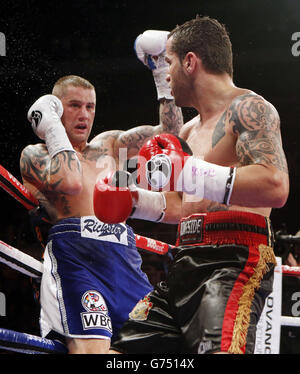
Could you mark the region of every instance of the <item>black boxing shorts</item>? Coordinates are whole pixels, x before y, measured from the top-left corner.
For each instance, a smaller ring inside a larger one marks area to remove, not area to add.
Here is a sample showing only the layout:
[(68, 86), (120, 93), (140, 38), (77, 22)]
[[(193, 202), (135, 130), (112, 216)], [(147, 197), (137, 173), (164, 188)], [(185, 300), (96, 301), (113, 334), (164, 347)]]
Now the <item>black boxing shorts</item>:
[(276, 261), (273, 250), (273, 233), (269, 219), (253, 213), (233, 211), (222, 211), (203, 214), (196, 214), (182, 219), (178, 228), (177, 248), (165, 282), (160, 283), (136, 305), (111, 349), (124, 353), (155, 353), (159, 354), (174, 353), (211, 353), (218, 352), (241, 353), (253, 353), (255, 346), (256, 326), (264, 306), (266, 297), (272, 292), (274, 268)]

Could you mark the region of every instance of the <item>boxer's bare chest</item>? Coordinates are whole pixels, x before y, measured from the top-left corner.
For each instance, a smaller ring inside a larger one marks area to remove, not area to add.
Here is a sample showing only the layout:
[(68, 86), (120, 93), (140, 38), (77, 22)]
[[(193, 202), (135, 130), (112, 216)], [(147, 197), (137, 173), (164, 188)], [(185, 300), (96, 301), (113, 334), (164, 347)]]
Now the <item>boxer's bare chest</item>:
[(115, 171), (118, 164), (118, 160), (114, 156), (113, 143), (106, 141), (100, 141), (95, 144), (89, 145), (82, 151), (76, 153), (81, 165), (82, 171), (82, 189), (79, 195), (75, 195), (61, 196), (55, 201), (56, 215), (58, 219), (70, 216), (76, 216), (93, 215), (93, 199), (94, 187), (97, 180), (101, 178), (106, 178), (110, 173)]
[(102, 140), (104, 141), (99, 141), (95, 144), (89, 145), (81, 152), (76, 154), (80, 161), (83, 173), (83, 183), (88, 186), (95, 183), (98, 178), (103, 178), (113, 171), (117, 170), (118, 166), (118, 160), (114, 153), (113, 142)]
[[(204, 122), (199, 119), (193, 123), (188, 132), (185, 140), (193, 151), (193, 155), (202, 159), (208, 162), (224, 166), (234, 166), (238, 164), (238, 161), (236, 153), (236, 138), (227, 120), (227, 110), (224, 111), (213, 116), (208, 120)], [(182, 210), (184, 215), (189, 215), (198, 212), (205, 212), (213, 210), (220, 209), (217, 203), (211, 202), (192, 195), (183, 194), (183, 203)]]
[(237, 163), (237, 159), (235, 147), (236, 138), (230, 126), (226, 121), (227, 111), (217, 114), (205, 122), (197, 121), (191, 128), (186, 139), (186, 140), (193, 152), (193, 155), (209, 162), (225, 166), (232, 166)]

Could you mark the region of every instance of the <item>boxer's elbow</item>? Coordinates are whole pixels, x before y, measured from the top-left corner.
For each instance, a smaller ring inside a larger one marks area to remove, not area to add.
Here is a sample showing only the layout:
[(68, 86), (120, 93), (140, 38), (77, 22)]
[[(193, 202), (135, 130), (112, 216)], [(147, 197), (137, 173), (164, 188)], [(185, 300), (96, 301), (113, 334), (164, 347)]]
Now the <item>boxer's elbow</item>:
[(80, 194), (83, 188), (83, 185), (81, 176), (77, 176), (65, 174), (63, 177), (59, 178), (49, 178), (49, 187), (50, 185), (52, 191), (55, 192), (68, 195), (76, 195)]
[(76, 178), (72, 177), (74, 178), (67, 178), (67, 181), (66, 179), (61, 187), (63, 192), (68, 195), (76, 195), (80, 194), (83, 188), (83, 186), (81, 178)]
[(286, 204), (289, 194), (289, 181), (288, 174), (285, 173), (280, 171), (274, 171), (270, 179), (270, 189), (273, 202), (272, 203), (272, 207), (275, 208), (281, 208)]
[(72, 195), (76, 195), (80, 194), (83, 188), (83, 176), (82, 167), (75, 153), (73, 152), (61, 152), (51, 159), (47, 169), (47, 173), (49, 184), (52, 188), (52, 190), (63, 194)]

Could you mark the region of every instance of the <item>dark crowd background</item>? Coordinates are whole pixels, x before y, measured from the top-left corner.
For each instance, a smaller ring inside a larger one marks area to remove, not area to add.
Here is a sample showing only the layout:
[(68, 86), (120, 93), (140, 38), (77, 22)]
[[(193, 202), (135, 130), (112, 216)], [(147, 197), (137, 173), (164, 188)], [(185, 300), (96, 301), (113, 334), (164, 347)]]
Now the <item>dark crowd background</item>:
[[(92, 136), (109, 129), (127, 129), (138, 125), (158, 123), (158, 106), (152, 75), (134, 55), (133, 44), (137, 35), (148, 29), (169, 30), (198, 14), (214, 17), (227, 26), (232, 40), (234, 59), (234, 81), (237, 86), (249, 88), (265, 97), (278, 109), (281, 119), (283, 145), (288, 159), (291, 187), (287, 204), (282, 209), (274, 209), (271, 217), (275, 232), (280, 231), (293, 235), (299, 230), (299, 185), (300, 69), (300, 57), (292, 53), (293, 44), (292, 35), (300, 30), (299, 16), (300, 4), (299, 0), (207, 0), (187, 1), (87, 0), (58, 1), (16, 0), (0, 0), (0, 31), (6, 36), (6, 56), (0, 56), (0, 163), (20, 181), (19, 158), (22, 149), (28, 144), (38, 142), (26, 118), (27, 110), (39, 96), (50, 93), (54, 82), (63, 75), (73, 74), (83, 76), (95, 85), (97, 93), (97, 111)], [(0, 327), (39, 335), (38, 317), (40, 307), (34, 300), (30, 278), (0, 264), (0, 291), (6, 295), (6, 315), (0, 317)], [(6, 192), (0, 189), (1, 214), (0, 219), (0, 240), (20, 249), (36, 258), (40, 258), (41, 250), (32, 230), (27, 211)], [(176, 226), (132, 221), (130, 223), (137, 233), (174, 244), (176, 235)], [(153, 283), (163, 278), (169, 258), (156, 255), (143, 254), (145, 260), (143, 266)], [(185, 121), (195, 116), (194, 110), (183, 108)], [(281, 349), (289, 351), (291, 343)], [(289, 314), (290, 308), (284, 313)]]

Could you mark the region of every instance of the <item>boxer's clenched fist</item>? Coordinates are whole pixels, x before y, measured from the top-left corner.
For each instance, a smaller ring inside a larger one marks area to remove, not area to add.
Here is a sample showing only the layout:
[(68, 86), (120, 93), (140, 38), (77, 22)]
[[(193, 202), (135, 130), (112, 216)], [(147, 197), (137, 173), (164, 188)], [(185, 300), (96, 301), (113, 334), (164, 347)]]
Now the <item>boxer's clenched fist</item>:
[(53, 95), (45, 95), (39, 98), (30, 108), (27, 115), (29, 121), (31, 122), (33, 130), (40, 139), (45, 140), (46, 134), (49, 130), (50, 132), (53, 127), (59, 126), (63, 126), (60, 119), (63, 113), (63, 106), (60, 99)]
[(133, 207), (133, 196), (130, 188), (133, 184), (131, 176), (128, 172), (121, 172), (117, 171), (114, 175), (108, 176), (97, 181), (94, 188), (94, 212), (96, 217), (101, 221), (109, 224), (124, 222), (131, 214)]
[(158, 191), (177, 191), (180, 177), (187, 157), (191, 156), (192, 152), (187, 143), (178, 137), (171, 134), (162, 134), (162, 136), (156, 136), (145, 143), (143, 147), (140, 149), (138, 159), (138, 181), (142, 187)]
[(136, 38), (134, 45), (135, 52), (139, 60), (150, 69), (152, 70), (153, 75), (157, 90), (157, 94), (158, 100), (165, 98), (171, 100), (173, 99), (169, 86), (166, 80), (168, 72), (169, 67), (165, 60), (165, 54), (167, 38), (169, 33), (168, 31), (152, 30), (147, 30)]
[(31, 124), (34, 132), (40, 139), (45, 140), (50, 157), (54, 157), (58, 153), (64, 151), (74, 151), (74, 150), (69, 140), (64, 127), (61, 121), (61, 117), (63, 113), (63, 105), (59, 98), (51, 94), (40, 97), (31, 107), (28, 112), (27, 117)]
[(111, 175), (96, 182), (94, 189), (94, 215), (101, 221), (107, 223), (118, 223), (126, 221), (128, 217), (154, 221), (159, 221), (163, 219), (166, 206), (165, 197), (160, 193), (144, 190), (135, 186), (132, 179), (131, 174), (126, 171), (118, 171)]
[(142, 187), (151, 189), (157, 191), (172, 191), (183, 192), (220, 203), (229, 204), (230, 199), (235, 177), (236, 168), (226, 167), (210, 163), (193, 156), (186, 142), (176, 136), (169, 134), (160, 134), (151, 139), (140, 149), (138, 159), (139, 171), (138, 180)]

